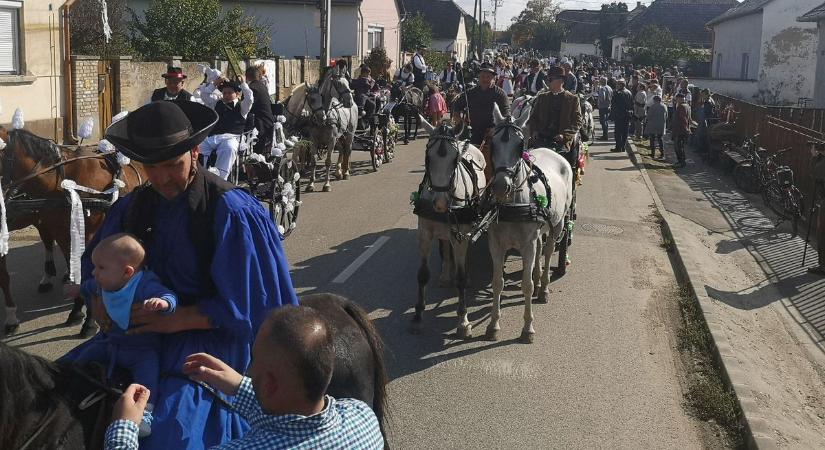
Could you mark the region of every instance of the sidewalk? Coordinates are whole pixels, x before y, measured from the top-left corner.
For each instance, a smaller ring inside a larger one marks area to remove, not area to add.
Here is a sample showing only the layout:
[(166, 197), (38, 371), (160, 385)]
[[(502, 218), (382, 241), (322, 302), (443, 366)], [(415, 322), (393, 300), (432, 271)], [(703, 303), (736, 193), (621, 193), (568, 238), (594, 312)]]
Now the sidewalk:
[[(825, 278), (809, 275), (801, 265), (804, 242), (800, 237), (792, 238), (788, 226), (775, 227), (775, 217), (765, 209), (760, 196), (746, 194), (736, 189), (732, 177), (718, 168), (707, 166), (692, 149), (688, 149), (687, 168), (673, 170), (675, 157), (671, 143), (666, 142), (667, 162), (650, 159), (646, 141), (639, 146), (632, 145), (631, 155), (637, 162), (671, 233), (683, 271), (698, 299), (728, 375), (742, 407), (752, 438), (750, 444), (759, 448), (825, 448), (825, 317)], [(806, 266), (814, 266), (816, 259), (816, 251), (809, 248)]]

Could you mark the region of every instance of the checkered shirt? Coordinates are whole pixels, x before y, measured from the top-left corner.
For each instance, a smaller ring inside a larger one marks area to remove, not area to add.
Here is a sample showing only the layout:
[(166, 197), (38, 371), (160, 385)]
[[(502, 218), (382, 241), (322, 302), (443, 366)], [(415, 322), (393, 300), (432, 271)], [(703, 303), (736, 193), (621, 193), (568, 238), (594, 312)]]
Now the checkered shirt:
[[(288, 449), (293, 450), (316, 449), (366, 450), (383, 449), (383, 440), (376, 417), (370, 407), (363, 402), (353, 399), (335, 399), (329, 396), (325, 396), (325, 408), (317, 414), (311, 416), (293, 415), (268, 415), (263, 412), (255, 396), (250, 378), (244, 376), (233, 406), (249, 423), (251, 428), (245, 436), (212, 448), (219, 450), (239, 449), (252, 450)], [(127, 420), (118, 420), (113, 422), (107, 430), (105, 450), (134, 450), (138, 448), (137, 425)]]

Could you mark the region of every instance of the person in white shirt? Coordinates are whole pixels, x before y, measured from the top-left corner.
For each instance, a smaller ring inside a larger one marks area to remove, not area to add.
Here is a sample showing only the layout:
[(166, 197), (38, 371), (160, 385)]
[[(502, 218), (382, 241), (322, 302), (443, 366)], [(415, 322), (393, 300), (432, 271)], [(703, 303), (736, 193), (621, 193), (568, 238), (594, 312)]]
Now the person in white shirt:
[(407, 87), (414, 84), (415, 78), (411, 64), (408, 64), (400, 68), (396, 71), (395, 79), (401, 82), (403, 86)]
[(415, 54), (414, 54), (412, 62), (413, 66), (413, 74), (415, 79), (413, 83), (415, 86), (423, 91), (426, 79), (427, 67), (424, 57), (427, 47), (421, 46)]
[[(247, 116), (253, 104), (253, 92), (241, 76), (241, 82), (231, 82), (225, 79), (216, 80), (217, 89), (221, 92), (221, 98), (219, 99), (204, 90), (201, 98), (204, 104), (211, 107), (218, 113), (219, 119), (209, 136), (200, 146), (200, 153), (205, 164), (214, 151), (217, 155), (215, 168), (223, 179), (228, 179), (240, 145), (240, 138), (245, 129)], [(238, 99), (240, 93), (243, 99)]]

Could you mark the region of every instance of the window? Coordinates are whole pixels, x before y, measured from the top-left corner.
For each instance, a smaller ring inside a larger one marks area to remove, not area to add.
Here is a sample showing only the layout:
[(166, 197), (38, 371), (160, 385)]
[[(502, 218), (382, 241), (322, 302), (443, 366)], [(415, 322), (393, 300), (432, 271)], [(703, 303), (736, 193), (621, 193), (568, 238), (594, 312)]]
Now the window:
[(369, 51), (377, 47), (384, 47), (384, 28), (380, 26), (374, 26), (372, 25), (368, 27), (368, 43), (367, 41)]
[(20, 74), (20, 49), (19, 27), (20, 9), (22, 3), (7, 1), (0, 1), (0, 74)]
[(740, 79), (745, 80), (749, 79), (749, 54), (747, 53), (743, 53), (742, 56)]
[(717, 53), (716, 58), (716, 78), (721, 78), (722, 68), (722, 55), (721, 53)]

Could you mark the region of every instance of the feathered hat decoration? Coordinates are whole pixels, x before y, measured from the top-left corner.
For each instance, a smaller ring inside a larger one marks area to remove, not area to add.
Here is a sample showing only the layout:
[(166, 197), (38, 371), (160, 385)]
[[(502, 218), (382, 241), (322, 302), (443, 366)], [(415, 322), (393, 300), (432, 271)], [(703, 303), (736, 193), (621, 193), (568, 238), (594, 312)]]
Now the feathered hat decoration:
[(22, 108), (18, 107), (15, 111), (12, 118), (12, 129), (23, 129), (25, 125)]
[(78, 130), (78, 137), (83, 140), (90, 138), (92, 134), (94, 126), (94, 121), (92, 117), (87, 117), (81, 124)]

